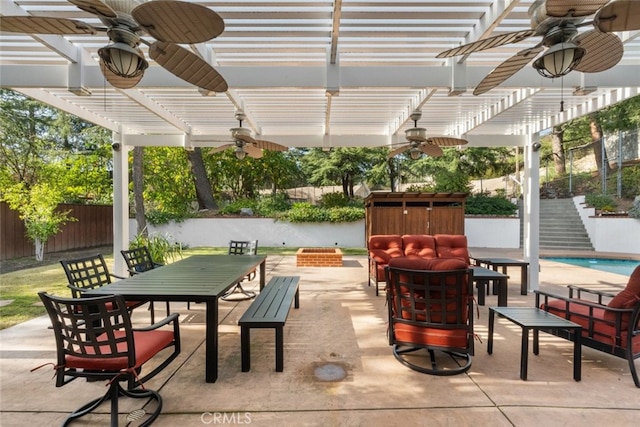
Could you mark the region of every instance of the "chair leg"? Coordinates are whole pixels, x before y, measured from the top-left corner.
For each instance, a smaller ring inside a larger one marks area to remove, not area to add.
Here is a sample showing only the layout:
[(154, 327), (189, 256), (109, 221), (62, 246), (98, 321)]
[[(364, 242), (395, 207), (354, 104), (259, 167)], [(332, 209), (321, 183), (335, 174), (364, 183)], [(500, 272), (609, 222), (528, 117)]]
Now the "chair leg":
[(145, 427), (151, 425), (160, 414), (162, 407), (162, 398), (155, 390), (127, 390), (120, 386), (119, 381), (115, 381), (109, 386), (109, 390), (102, 396), (87, 403), (69, 415), (62, 426), (67, 426), (73, 421), (93, 411), (108, 400), (110, 401), (110, 425), (113, 427), (118, 427), (118, 401), (120, 396), (133, 398), (151, 399), (157, 401), (157, 408), (150, 414), (146, 420), (139, 425)]

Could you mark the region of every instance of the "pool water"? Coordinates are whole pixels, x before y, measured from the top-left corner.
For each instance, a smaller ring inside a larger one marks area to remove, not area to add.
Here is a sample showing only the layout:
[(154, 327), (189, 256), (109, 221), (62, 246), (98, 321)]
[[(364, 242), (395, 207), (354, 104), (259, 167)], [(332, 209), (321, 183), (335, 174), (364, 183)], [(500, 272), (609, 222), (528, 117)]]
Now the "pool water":
[(544, 259), (582, 267), (595, 269), (602, 271), (620, 274), (628, 277), (639, 264), (640, 266), (640, 261), (596, 258), (579, 258), (557, 257), (545, 257)]

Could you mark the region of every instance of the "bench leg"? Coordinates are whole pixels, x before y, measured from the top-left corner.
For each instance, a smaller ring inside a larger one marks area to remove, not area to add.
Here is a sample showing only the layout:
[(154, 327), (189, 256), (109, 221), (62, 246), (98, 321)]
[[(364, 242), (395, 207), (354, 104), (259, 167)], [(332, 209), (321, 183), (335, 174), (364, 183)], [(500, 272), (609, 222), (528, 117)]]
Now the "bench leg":
[(283, 355), (284, 351), (283, 346), (283, 326), (275, 327), (275, 334), (276, 356), (276, 372), (283, 372)]
[(250, 327), (241, 326), (241, 368), (242, 372), (248, 372), (250, 369)]
[(299, 288), (296, 289), (295, 298), (294, 306), (297, 310), (299, 307)]

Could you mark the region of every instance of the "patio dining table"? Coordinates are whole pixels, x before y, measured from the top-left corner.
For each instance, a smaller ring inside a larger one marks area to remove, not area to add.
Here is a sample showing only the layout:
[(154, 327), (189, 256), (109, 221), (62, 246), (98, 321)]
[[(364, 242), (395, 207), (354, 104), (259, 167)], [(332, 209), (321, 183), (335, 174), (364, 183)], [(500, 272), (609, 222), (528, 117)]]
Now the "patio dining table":
[(84, 293), (87, 296), (119, 294), (127, 300), (137, 300), (179, 302), (202, 302), (206, 304), (205, 345), (205, 381), (209, 383), (216, 382), (218, 375), (218, 298), (249, 273), (259, 266), (260, 275), (260, 289), (265, 287), (266, 255), (194, 255), (179, 261), (110, 284)]

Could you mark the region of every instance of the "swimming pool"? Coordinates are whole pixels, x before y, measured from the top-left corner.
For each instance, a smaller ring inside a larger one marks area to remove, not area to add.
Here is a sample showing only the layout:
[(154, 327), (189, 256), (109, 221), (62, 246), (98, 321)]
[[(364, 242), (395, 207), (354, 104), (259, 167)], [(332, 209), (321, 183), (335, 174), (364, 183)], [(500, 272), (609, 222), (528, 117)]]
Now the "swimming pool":
[(628, 277), (639, 264), (640, 266), (640, 261), (634, 260), (605, 259), (603, 258), (581, 258), (559, 257), (544, 257), (544, 259), (582, 267), (595, 269), (602, 271), (620, 274)]

